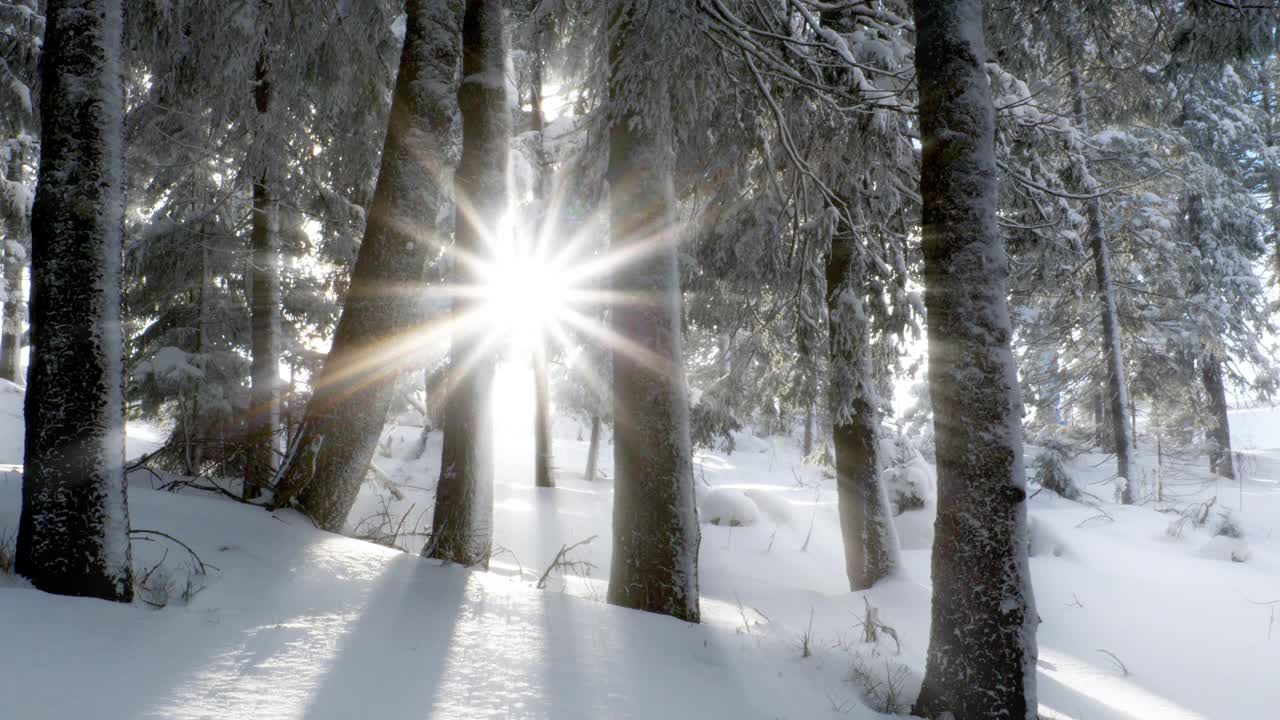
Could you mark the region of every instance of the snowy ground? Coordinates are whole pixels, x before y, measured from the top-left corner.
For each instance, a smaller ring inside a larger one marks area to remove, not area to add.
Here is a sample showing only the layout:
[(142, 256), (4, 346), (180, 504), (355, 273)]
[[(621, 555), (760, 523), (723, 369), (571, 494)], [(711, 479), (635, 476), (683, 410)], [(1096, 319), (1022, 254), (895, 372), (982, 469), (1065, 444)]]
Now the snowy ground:
[[(702, 525), (701, 578), (704, 625), (696, 626), (602, 604), (610, 554), (611, 451), (602, 452), (603, 480), (584, 482), (585, 429), (563, 417), (556, 428), (557, 489), (533, 489), (527, 377), (508, 371), (500, 376), (497, 440), (499, 452), (494, 541), (504, 549), (488, 573), (471, 573), (362, 541), (321, 533), (294, 512), (275, 515), (210, 496), (158, 492), (138, 475), (130, 495), (134, 526), (177, 536), (212, 566), (189, 603), (181, 597), (192, 562), (181, 548), (165, 542), (135, 542), (136, 565), (144, 570), (162, 559), (174, 587), (165, 609), (47, 596), (0, 577), (0, 718), (214, 718), (747, 718), (880, 717), (861, 701), (868, 681), (878, 702), (891, 685), (907, 703), (915, 692), (928, 634), (930, 510), (900, 516), (905, 573), (865, 594), (846, 591), (831, 480), (801, 463), (793, 441), (740, 436), (736, 452), (699, 454), (696, 468), (705, 515), (755, 511), (756, 524), (740, 527)], [(1234, 414), (1236, 444), (1245, 451), (1247, 478), (1242, 485), (1213, 482), (1198, 459), (1166, 459), (1163, 469), (1165, 504), (1125, 508), (1111, 504), (1105, 457), (1082, 455), (1072, 467), (1085, 489), (1108, 500), (1093, 508), (1040, 494), (1031, 499), (1034, 579), (1040, 615), (1040, 685), (1044, 716), (1085, 720), (1273, 717), (1280, 700), (1280, 627), (1274, 625), (1280, 591), (1280, 411), (1252, 410)], [(405, 496), (393, 501), (385, 489), (367, 484), (350, 522), (352, 533), (398, 532), (397, 542), (416, 551), (429, 516), (440, 438), (434, 433), (422, 460), (412, 460), (417, 427), (393, 428), (378, 463)], [(1247, 535), (1238, 542), (1183, 523), (1179, 538), (1168, 533), (1180, 510), (1216, 496), (1215, 505), (1235, 508)], [(20, 394), (0, 387), (0, 463), (21, 463)], [(553, 577), (544, 591), (534, 585), (561, 546), (597, 536), (571, 555), (596, 567)], [(0, 476), (0, 537), (17, 525), (20, 480), (13, 471)], [(899, 637), (864, 645), (860, 623), (868, 601)], [(1156, 458), (1144, 448), (1140, 461), (1152, 483)], [(147, 428), (131, 428), (135, 450)]]

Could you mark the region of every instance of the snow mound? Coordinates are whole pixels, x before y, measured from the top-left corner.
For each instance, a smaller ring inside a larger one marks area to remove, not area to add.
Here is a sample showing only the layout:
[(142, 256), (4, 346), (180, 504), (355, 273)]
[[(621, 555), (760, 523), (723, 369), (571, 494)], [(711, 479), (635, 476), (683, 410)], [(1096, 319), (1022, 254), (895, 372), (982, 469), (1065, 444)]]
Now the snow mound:
[(1071, 558), (1073, 554), (1065, 541), (1044, 522), (1041, 521), (1033, 514), (1028, 520), (1029, 552), (1030, 557), (1041, 557), (1046, 556)]
[(725, 488), (716, 488), (706, 493), (703, 499), (700, 516), (703, 521), (713, 525), (744, 526), (754, 525), (759, 519), (760, 510), (752, 499), (740, 490)]
[(777, 525), (790, 525), (793, 519), (793, 507), (791, 503), (782, 493), (760, 488), (753, 488), (744, 491), (744, 495)]
[(1251, 554), (1248, 544), (1242, 540), (1232, 538), (1222, 535), (1211, 538), (1207, 544), (1198, 550), (1197, 554), (1203, 557), (1216, 560), (1240, 563), (1247, 562)]

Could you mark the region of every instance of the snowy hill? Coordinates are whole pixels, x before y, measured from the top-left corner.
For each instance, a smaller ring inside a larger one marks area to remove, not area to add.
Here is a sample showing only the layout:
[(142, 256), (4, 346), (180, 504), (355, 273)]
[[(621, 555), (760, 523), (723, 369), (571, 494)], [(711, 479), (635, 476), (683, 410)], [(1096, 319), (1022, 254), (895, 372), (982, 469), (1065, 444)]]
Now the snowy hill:
[[(292, 511), (274, 515), (206, 494), (177, 494), (151, 489), (155, 479), (135, 473), (130, 498), (134, 528), (172, 535), (210, 566), (202, 576), (184, 547), (154, 533), (134, 539), (140, 576), (164, 560), (132, 607), (42, 594), (11, 577), (0, 579), (0, 707), (5, 718), (427, 718), (748, 718), (881, 717), (863, 702), (909, 704), (918, 684), (928, 632), (930, 510), (899, 516), (905, 573), (865, 594), (846, 591), (832, 481), (801, 462), (792, 440), (740, 436), (736, 453), (702, 453), (696, 458), (704, 520), (700, 562), (704, 625), (697, 626), (603, 604), (610, 554), (610, 481), (582, 481), (586, 447), (573, 420), (559, 419), (555, 448), (560, 487), (533, 489), (531, 433), (521, 431), (528, 409), (517, 400), (499, 414), (495, 541), (502, 548), (488, 573), (468, 572), (364, 541), (322, 533)], [(1040, 693), (1044, 716), (1084, 720), (1272, 717), (1280, 695), (1272, 677), (1280, 662), (1280, 634), (1272, 625), (1280, 588), (1280, 474), (1274, 453), (1248, 447), (1270, 427), (1280, 430), (1280, 413), (1249, 410), (1252, 435), (1237, 441), (1258, 458), (1242, 487), (1218, 485), (1195, 459), (1165, 464), (1167, 507), (1085, 506), (1041, 493), (1031, 500), (1033, 571), (1040, 616)], [(417, 427), (391, 427), (377, 462), (403, 497), (395, 500), (385, 486), (366, 485), (349, 527), (353, 533), (397, 532), (397, 543), (416, 550), (422, 539), (410, 533), (428, 521), (440, 443), (434, 433), (421, 460), (413, 459)], [(1217, 506), (1236, 508), (1245, 538), (1213, 537), (1172, 511), (1215, 496)], [(21, 462), (20, 392), (0, 393), (1, 463)], [(17, 527), (21, 478), (12, 471), (0, 477), (0, 536)], [(1105, 458), (1084, 455), (1070, 468), (1088, 491), (1107, 497)], [(593, 537), (569, 558), (594, 564), (552, 574), (544, 591), (534, 585), (562, 546)], [(898, 636), (862, 642), (867, 602)], [(705, 525), (711, 514), (754, 513), (750, 526)], [(602, 456), (605, 478), (612, 475), (608, 447)], [(1153, 471), (1155, 457), (1142, 453), (1143, 469)], [(501, 381), (527, 386), (510, 370)]]

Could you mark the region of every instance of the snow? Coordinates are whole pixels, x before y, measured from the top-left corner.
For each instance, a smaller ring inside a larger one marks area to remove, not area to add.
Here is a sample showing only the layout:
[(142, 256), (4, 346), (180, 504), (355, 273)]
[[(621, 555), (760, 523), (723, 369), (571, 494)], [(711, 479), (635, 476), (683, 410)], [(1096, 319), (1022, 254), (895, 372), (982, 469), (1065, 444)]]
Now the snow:
[(701, 502), (699, 517), (702, 522), (706, 523), (736, 527), (754, 525), (758, 521), (760, 512), (754, 501), (741, 491), (729, 488), (716, 488), (705, 495)]
[[(188, 604), (175, 593), (165, 609), (45, 595), (0, 575), (0, 715), (25, 718), (352, 718), (374, 714), (381, 718), (748, 718), (883, 717), (864, 706), (865, 690), (848, 679), (857, 667), (877, 678), (901, 670), (904, 693), (918, 687), (928, 635), (932, 503), (895, 519), (903, 542), (902, 573), (864, 593), (847, 592), (833, 481), (819, 468), (802, 465), (794, 438), (739, 436), (735, 453), (699, 452), (693, 462), (704, 512), (709, 498), (744, 500), (760, 511), (753, 526), (703, 525), (700, 567), (702, 626), (603, 604), (611, 547), (612, 451), (605, 431), (600, 481), (583, 480), (588, 435), (576, 419), (560, 416), (554, 429), (558, 488), (532, 487), (531, 382), (507, 366), (496, 421), (495, 545), (502, 548), (488, 573), (467, 571), (380, 546), (315, 530), (295, 512), (272, 514), (203, 493), (161, 493), (148, 473), (131, 476), (130, 506), (134, 527), (171, 533), (213, 566)], [(1280, 583), (1280, 451), (1265, 445), (1280, 432), (1280, 409), (1237, 411), (1235, 443), (1251, 461), (1242, 484), (1211, 479), (1203, 458), (1164, 458), (1165, 503), (1113, 505), (1105, 488), (1114, 467), (1098, 454), (1081, 455), (1067, 466), (1082, 489), (1105, 498), (1092, 507), (1040, 492), (1030, 500), (1030, 560), (1040, 616), (1038, 682), (1044, 717), (1085, 720), (1269, 718), (1280, 697), (1273, 675), (1280, 662), (1280, 634), (1274, 626)], [(440, 434), (432, 433), (423, 459), (413, 459), (419, 427), (390, 425), (377, 462), (405, 496), (394, 501), (382, 485), (365, 485), (348, 529), (385, 509), (396, 520), (408, 514), (397, 543), (416, 551), (423, 538), (408, 534), (428, 521), (440, 450)], [(1168, 532), (1180, 509), (1211, 499), (1238, 513), (1246, 537), (1238, 541), (1186, 524), (1177, 538)], [(21, 463), (21, 390), (0, 383), (0, 463)], [(191, 563), (180, 546), (134, 539), (135, 564), (142, 571), (162, 560), (180, 589)], [(533, 585), (562, 546), (597, 537), (571, 555), (596, 567), (552, 576), (544, 592)], [(17, 525), (20, 483), (17, 472), (0, 474), (0, 538)], [(902, 641), (861, 642), (866, 601)], [(1145, 444), (1134, 461), (1142, 491), (1150, 493), (1157, 463)], [(130, 456), (138, 453), (157, 429), (130, 425)], [(802, 637), (811, 626), (810, 657), (802, 657)], [(1237, 548), (1248, 547), (1245, 562), (1230, 561)], [(931, 468), (912, 465), (932, 484)]]

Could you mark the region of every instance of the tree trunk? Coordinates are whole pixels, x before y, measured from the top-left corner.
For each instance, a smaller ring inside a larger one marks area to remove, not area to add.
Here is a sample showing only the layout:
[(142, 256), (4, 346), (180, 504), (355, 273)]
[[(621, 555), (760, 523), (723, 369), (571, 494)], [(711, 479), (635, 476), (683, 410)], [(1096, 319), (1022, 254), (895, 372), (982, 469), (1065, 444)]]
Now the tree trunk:
[(682, 357), (681, 299), (674, 216), (673, 162), (669, 97), (661, 72), (646, 78), (639, 98), (632, 83), (617, 72), (621, 62), (634, 63), (656, 51), (646, 44), (663, 35), (673, 5), (651, 5), (642, 16), (629, 3), (618, 22), (611, 24), (609, 94), (617, 109), (609, 130), (610, 227), (612, 252), (632, 259), (613, 273), (613, 288), (619, 295), (646, 299), (613, 307), (610, 325), (622, 340), (612, 347), (615, 489), (613, 516), (614, 541), (608, 595), (609, 603), (669, 615), (691, 622), (700, 620), (697, 569), (700, 538), (693, 484), (688, 405)]
[(397, 377), (414, 354), (417, 338), (414, 331), (422, 269), (429, 253), (441, 244), (433, 230), (437, 213), (448, 191), (439, 177), (455, 104), (447, 89), (454, 86), (459, 56), (460, 0), (445, 3), (410, 0), (406, 31), (378, 181), (331, 350), (313, 386), (300, 431), (293, 441), (275, 493), (274, 504), (280, 506), (296, 495), (301, 509), (326, 530), (340, 531), (355, 501), (367, 467), (379, 441)]
[(812, 401), (806, 402), (802, 447), (802, 457), (806, 459), (810, 457), (813, 449), (813, 443), (814, 417)]
[[(1134, 484), (1137, 480), (1131, 461), (1132, 437), (1124, 420), (1129, 401), (1124, 371), (1114, 284), (1109, 261), (1109, 250), (1100, 198), (1092, 197), (1086, 201), (1089, 229), (1088, 233), (1094, 259), (1102, 322), (1104, 358), (1106, 369), (1106, 409), (1113, 438), (1107, 450), (1116, 454), (1120, 502), (1131, 505), (1135, 500)], [(1078, 129), (1084, 136), (1088, 134), (1088, 116), (1083, 78), (1078, 59), (1074, 59), (1070, 74), (1074, 99), (1073, 108)], [(1082, 154), (1078, 160), (1077, 173), (1081, 178), (1084, 194), (1095, 195), (1098, 191), (1098, 184), (1091, 174)]]
[[(21, 341), (25, 311), (25, 305), (22, 285), (23, 269), (26, 262), (28, 242), (24, 238), (8, 237), (4, 253), (4, 276), (6, 295), (3, 306), (3, 321), (0, 327), (0, 378), (19, 384), (24, 384), (25, 380), (21, 373)], [(10, 182), (23, 183), (23, 162), (21, 145), (16, 145), (10, 158), (8, 176)]]
[(955, 720), (998, 718), (1033, 720), (1037, 717), (1035, 611), (1027, 552), (1028, 544), (1020, 392), (1010, 345), (1011, 327), (1006, 298), (1008, 260), (996, 229), (997, 200), (993, 102), (983, 64), (988, 56), (984, 43), (980, 0), (915, 0), (916, 67), (922, 147), (921, 192), (930, 396), (934, 410), (938, 485), (937, 514), (932, 559), (932, 619), (924, 680), (913, 714), (936, 719), (949, 712)]
[(587, 461), (586, 470), (584, 476), (586, 481), (593, 482), (597, 479), (598, 474), (597, 470), (601, 431), (601, 419), (597, 416), (593, 415), (591, 419), (591, 425)]
[(1280, 153), (1280, 133), (1277, 129), (1277, 115), (1280, 115), (1269, 74), (1265, 70), (1264, 62), (1264, 72), (1260, 73), (1262, 88), (1262, 101), (1265, 119), (1265, 141), (1272, 154), (1265, 168), (1267, 189), (1270, 201), (1269, 211), (1273, 254), (1273, 271), (1276, 282), (1280, 284), (1280, 156), (1274, 153)]
[(1201, 360), (1201, 377), (1208, 401), (1209, 424), (1208, 433), (1211, 446), (1209, 455), (1211, 472), (1226, 478), (1235, 479), (1235, 475), (1231, 445), (1228, 406), (1222, 369), (1222, 359), (1215, 353), (1209, 351)]
[[(548, 345), (544, 329), (540, 328), (534, 347), (535, 413), (535, 486), (540, 487), (555, 487), (553, 460), (551, 400), (550, 395)], [(543, 74), (542, 36), (540, 32), (533, 35), (535, 44), (531, 83), (531, 106), (533, 117), (533, 130), (539, 134), (536, 160), (537, 194), (546, 206), (546, 161), (545, 144), (543, 140), (544, 120), (542, 108)], [(533, 234), (539, 243), (548, 241), (548, 235), (537, 228)], [(544, 257), (550, 255), (550, 248), (535, 248)], [(545, 218), (540, 218), (540, 222), (546, 222)]]
[(121, 60), (123, 14), (120, 0), (50, 0), (46, 16), (41, 95), (42, 139), (41, 169), (32, 218), (32, 351), (25, 411), (26, 430), (22, 508), (16, 551), (16, 570), (43, 591), (129, 602), (133, 594), (127, 494), (124, 473), (124, 409), (122, 397), (121, 263), (123, 224), (123, 70)]
[(544, 338), (539, 338), (534, 349), (535, 408), (535, 483), (537, 487), (555, 488), (552, 445), (552, 421), (548, 371), (547, 344)]
[[(459, 295), (454, 299), (452, 313), (454, 319), (440, 471), (431, 539), (424, 550), (426, 556), (487, 567), (492, 543), (493, 473), (490, 396), (494, 370), (494, 355), (481, 335), (464, 322), (477, 311), (480, 299)], [(486, 280), (473, 262), (458, 261), (457, 257), (487, 258), (499, 219), (507, 208), (506, 174), (511, 123), (504, 74), (505, 44), (502, 3), (497, 0), (467, 0), (462, 27), (462, 80), (457, 94), (463, 121), (463, 149), (455, 180), (457, 207), (452, 284), (459, 287), (481, 286)]]
[(852, 236), (843, 234), (833, 237), (826, 268), (830, 355), (828, 368), (837, 486), (837, 497), (848, 579), (852, 590), (865, 590), (893, 572), (898, 563), (897, 539), (886, 491), (880, 476), (881, 463), (878, 434), (879, 412), (870, 360), (870, 326), (863, 301), (861, 288), (865, 275), (865, 264)]
[[(250, 248), (251, 262), (250, 332), (251, 378), (250, 403), (246, 426), (246, 456), (244, 472), (243, 495), (245, 499), (254, 499), (268, 486), (275, 473), (274, 433), (278, 420), (278, 338), (280, 298), (279, 281), (279, 209), (274, 165), (269, 159), (253, 183)], [(255, 106), (264, 127), (271, 102), (270, 59), (266, 44), (260, 49), (255, 71)], [(269, 0), (260, 0), (262, 5), (269, 5)]]

